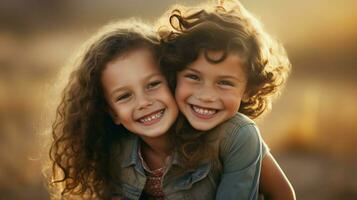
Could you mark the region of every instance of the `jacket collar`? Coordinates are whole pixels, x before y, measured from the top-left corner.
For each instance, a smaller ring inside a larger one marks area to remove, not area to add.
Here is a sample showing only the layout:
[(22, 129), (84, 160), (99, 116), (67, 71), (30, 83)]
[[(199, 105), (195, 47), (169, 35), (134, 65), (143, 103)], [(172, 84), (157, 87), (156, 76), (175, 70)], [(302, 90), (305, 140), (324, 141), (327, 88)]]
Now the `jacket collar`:
[(121, 168), (126, 168), (132, 166), (134, 166), (135, 170), (140, 173), (140, 174), (145, 175), (145, 173), (142, 165), (140, 161), (140, 159), (138, 155), (138, 149), (140, 144), (140, 140), (138, 136), (134, 135), (131, 135), (128, 139), (122, 142), (122, 146), (121, 148), (123, 153), (122, 154), (122, 160), (117, 161), (122, 164), (120, 164)]
[(121, 167), (123, 168), (128, 167), (131, 165), (134, 165), (139, 162), (138, 154), (137, 153), (139, 145), (139, 137), (135, 136), (133, 137), (132, 137), (123, 144), (122, 144), (124, 147), (124, 152), (123, 159), (121, 163)]

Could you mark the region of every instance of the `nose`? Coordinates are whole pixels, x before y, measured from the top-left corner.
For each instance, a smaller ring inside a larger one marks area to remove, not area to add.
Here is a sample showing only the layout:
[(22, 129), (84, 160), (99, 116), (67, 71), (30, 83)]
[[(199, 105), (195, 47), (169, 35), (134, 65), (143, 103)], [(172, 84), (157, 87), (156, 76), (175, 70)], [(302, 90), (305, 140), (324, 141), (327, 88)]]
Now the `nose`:
[(215, 93), (214, 89), (209, 86), (206, 86), (202, 87), (196, 95), (196, 98), (199, 100), (203, 102), (212, 102), (216, 101), (218, 97), (217, 96), (216, 91)]
[(149, 96), (144, 94), (139, 96), (138, 97), (138, 109), (141, 110), (146, 108), (152, 105), (153, 103), (153, 99)]

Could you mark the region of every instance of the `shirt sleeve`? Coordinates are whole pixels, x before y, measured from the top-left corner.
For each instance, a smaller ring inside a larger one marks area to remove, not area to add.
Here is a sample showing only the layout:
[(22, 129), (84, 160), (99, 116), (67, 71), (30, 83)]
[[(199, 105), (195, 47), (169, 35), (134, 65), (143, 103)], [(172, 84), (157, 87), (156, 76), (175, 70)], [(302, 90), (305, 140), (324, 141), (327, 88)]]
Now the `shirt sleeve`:
[(266, 144), (264, 140), (262, 140), (262, 156), (264, 159), (265, 155), (268, 155), (266, 154), (270, 153), (270, 149), (267, 144)]
[(261, 168), (262, 154), (262, 141), (258, 129), (255, 124), (248, 124), (241, 127), (237, 127), (230, 130), (226, 137), (220, 142), (220, 157), (223, 169), (220, 182), (218, 186), (216, 197), (217, 200), (232, 199), (237, 199), (248, 200), (257, 199), (259, 188), (259, 180)]

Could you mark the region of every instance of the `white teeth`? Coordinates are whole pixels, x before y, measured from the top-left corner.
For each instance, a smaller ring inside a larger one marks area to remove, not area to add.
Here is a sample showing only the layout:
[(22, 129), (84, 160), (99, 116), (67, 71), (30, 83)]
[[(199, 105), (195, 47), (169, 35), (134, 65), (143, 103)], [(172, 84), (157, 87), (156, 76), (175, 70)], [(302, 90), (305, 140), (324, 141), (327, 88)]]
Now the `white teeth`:
[(162, 116), (164, 112), (164, 110), (161, 111), (155, 114), (148, 116), (144, 118), (139, 119), (139, 120), (141, 123), (148, 122), (153, 121), (151, 120), (157, 119), (161, 117), (162, 117)]
[(212, 115), (216, 113), (218, 111), (211, 109), (207, 109), (199, 108), (195, 106), (193, 106), (194, 111), (202, 115)]

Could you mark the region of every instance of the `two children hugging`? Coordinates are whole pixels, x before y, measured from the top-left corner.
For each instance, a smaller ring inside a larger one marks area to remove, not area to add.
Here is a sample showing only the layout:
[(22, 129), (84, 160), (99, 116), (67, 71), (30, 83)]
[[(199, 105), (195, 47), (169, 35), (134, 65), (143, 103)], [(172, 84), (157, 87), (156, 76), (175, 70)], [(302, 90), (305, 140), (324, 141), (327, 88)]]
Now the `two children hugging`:
[(267, 199), (295, 199), (294, 192), (289, 182), (262, 140), (258, 129), (253, 120), (270, 108), (272, 98), (278, 93), (285, 82), (290, 68), (290, 64), (282, 47), (268, 36), (250, 13), (237, 1), (218, 6), (208, 3), (198, 8), (191, 7), (175, 6), (169, 16), (162, 17), (171, 23), (157, 33), (149, 25), (133, 20), (113, 24), (105, 27), (89, 41), (78, 61), (63, 91), (62, 99), (57, 109), (57, 115), (52, 127), (53, 140), (50, 152), (52, 164), (52, 172), (49, 177), (51, 188), (59, 188), (60, 192), (55, 198), (72, 199), (76, 197), (88, 199), (257, 199), (260, 193)]

